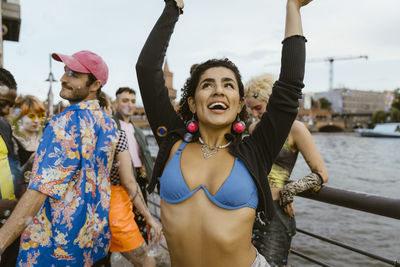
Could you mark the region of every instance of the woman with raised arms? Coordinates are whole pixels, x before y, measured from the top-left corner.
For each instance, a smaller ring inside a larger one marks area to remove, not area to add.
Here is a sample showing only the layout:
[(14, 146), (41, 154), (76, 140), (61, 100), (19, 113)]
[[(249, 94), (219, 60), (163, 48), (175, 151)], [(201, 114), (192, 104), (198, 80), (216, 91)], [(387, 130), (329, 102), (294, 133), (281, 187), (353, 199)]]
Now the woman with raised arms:
[(262, 221), (269, 222), (274, 214), (273, 204), (267, 178), (273, 162), (285, 141), (297, 114), (298, 103), (303, 85), (305, 57), (305, 39), (302, 32), (300, 8), (311, 0), (287, 0), (286, 26), (282, 52), (282, 61), (280, 77), (275, 84), (267, 109), (256, 128), (250, 136), (242, 138), (246, 113), (244, 98), (244, 87), (237, 67), (227, 59), (213, 59), (194, 66), (185, 85), (177, 114), (170, 102), (162, 71), (162, 66), (170, 38), (183, 6), (182, 0), (167, 0), (164, 10), (145, 43), (136, 66), (138, 81), (147, 117), (160, 148), (155, 165), (153, 177), (148, 189), (151, 193), (158, 184), (161, 198), (161, 213), (163, 228), (171, 258), (172, 266), (188, 267), (205, 266), (209, 267), (234, 266), (269, 266), (264, 257), (258, 253), (251, 242), (253, 224), (256, 210), (260, 212)]

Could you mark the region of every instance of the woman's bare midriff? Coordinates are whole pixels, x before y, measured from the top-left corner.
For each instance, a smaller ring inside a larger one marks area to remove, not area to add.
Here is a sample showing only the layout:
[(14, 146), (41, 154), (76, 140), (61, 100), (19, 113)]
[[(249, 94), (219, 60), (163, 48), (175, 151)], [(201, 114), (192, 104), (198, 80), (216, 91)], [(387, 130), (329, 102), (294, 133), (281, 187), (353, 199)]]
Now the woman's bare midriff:
[(171, 258), (172, 267), (183, 267), (187, 266), (196, 267), (204, 266), (213, 267), (229, 266), (250, 267), (256, 257), (256, 253), (251, 241), (252, 230), (255, 213), (254, 209), (248, 208), (243, 208), (235, 210), (229, 210), (221, 208), (217, 206), (209, 200), (203, 190), (201, 189), (188, 199), (180, 203), (175, 204), (171, 204), (164, 201), (161, 202), (161, 215), (163, 228)]
[(188, 199), (180, 203), (172, 204), (166, 202), (162, 200), (161, 205), (161, 214), (164, 234), (166, 238), (168, 247), (170, 253), (171, 261), (173, 267), (185, 267), (189, 266), (194, 267), (235, 267), (250, 267), (256, 256), (256, 252), (251, 242), (252, 230), (255, 214), (255, 210), (247, 207), (234, 210), (229, 210), (218, 207), (210, 201), (204, 191), (201, 189)]
[[(248, 207), (237, 209), (224, 209), (210, 201), (202, 188), (189, 198), (180, 203), (172, 204), (161, 200), (161, 215), (164, 235), (165, 235), (173, 267), (250, 267), (256, 256), (256, 251), (251, 242), (252, 231), (255, 215), (255, 210)], [(226, 149), (222, 149), (208, 159), (203, 158), (201, 147), (200, 143), (188, 143), (182, 153), (180, 165), (183, 178), (191, 191), (203, 184), (211, 194), (215, 195), (228, 178), (236, 160)], [(178, 141), (170, 151), (170, 160), (182, 142)]]

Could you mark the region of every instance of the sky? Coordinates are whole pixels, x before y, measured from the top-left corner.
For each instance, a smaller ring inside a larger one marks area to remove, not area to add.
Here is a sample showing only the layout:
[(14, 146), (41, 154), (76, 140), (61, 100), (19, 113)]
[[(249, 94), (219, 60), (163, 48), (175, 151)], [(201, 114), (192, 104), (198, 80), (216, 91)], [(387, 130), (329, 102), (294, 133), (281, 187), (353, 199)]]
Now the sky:
[[(49, 72), (49, 55), (53, 52), (72, 54), (81, 50), (90, 50), (102, 56), (109, 67), (109, 79), (103, 90), (114, 98), (116, 89), (122, 86), (129, 86), (139, 91), (134, 67), (142, 46), (164, 7), (164, 0), (67, 0), (20, 0), (21, 10), (21, 25), (19, 42), (4, 41), (4, 67), (13, 73), (17, 81), (19, 94), (33, 94), (42, 100), (46, 99), (50, 84), (46, 82)], [(334, 87), (344, 87), (352, 89), (377, 91), (392, 90), (400, 87), (400, 17), (398, 13), (400, 6), (400, 0), (315, 0), (308, 5), (302, 8), (303, 30), (307, 40), (307, 57), (304, 93), (327, 91), (329, 87), (329, 64), (325, 59), (329, 57), (338, 58), (333, 64), (334, 73), (333, 82)], [(191, 65), (212, 58), (227, 57), (239, 66), (244, 82), (254, 75), (271, 72), (279, 76), (281, 45), (284, 33), (285, 10), (286, 0), (187, 0), (185, 4), (184, 13), (178, 21), (167, 51), (167, 59), (170, 70), (174, 75), (174, 87), (179, 92), (188, 76)], [(58, 81), (52, 86), (56, 104), (59, 100), (60, 84), (59, 80), (63, 72), (63, 63), (52, 61), (52, 71)], [(367, 54), (368, 60), (358, 58), (349, 60), (338, 60), (344, 57), (356, 57)], [(138, 94), (138, 106), (142, 104)]]

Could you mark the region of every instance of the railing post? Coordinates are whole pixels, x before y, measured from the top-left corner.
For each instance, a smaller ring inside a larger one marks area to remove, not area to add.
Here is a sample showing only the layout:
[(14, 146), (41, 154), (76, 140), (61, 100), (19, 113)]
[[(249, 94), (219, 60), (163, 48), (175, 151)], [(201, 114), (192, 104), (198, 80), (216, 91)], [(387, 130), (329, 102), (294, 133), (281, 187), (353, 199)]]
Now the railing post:
[(396, 258), (394, 264), (395, 267), (400, 267), (400, 256)]

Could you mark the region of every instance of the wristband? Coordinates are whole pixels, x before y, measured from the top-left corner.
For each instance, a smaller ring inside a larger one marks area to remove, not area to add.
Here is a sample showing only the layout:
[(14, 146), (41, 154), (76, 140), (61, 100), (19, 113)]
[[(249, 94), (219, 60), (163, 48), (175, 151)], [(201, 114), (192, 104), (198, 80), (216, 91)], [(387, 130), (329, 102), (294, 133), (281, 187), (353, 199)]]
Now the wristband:
[(283, 207), (292, 202), (295, 195), (299, 193), (307, 190), (310, 189), (314, 192), (318, 192), (321, 187), (323, 182), (323, 180), (320, 174), (313, 172), (308, 175), (294, 182), (285, 185), (283, 189), (279, 192), (280, 194), (281, 202)]

